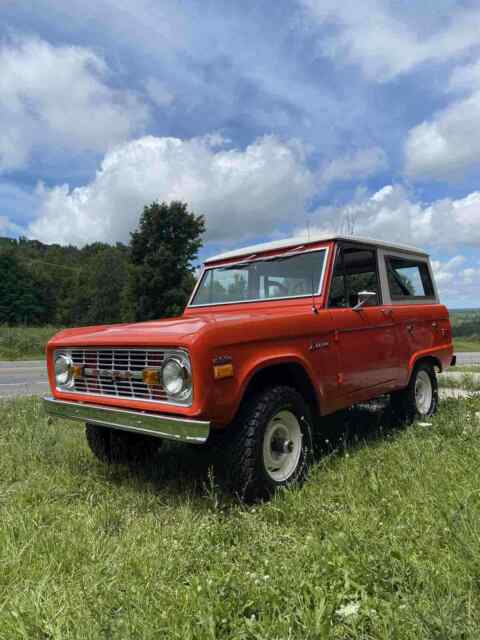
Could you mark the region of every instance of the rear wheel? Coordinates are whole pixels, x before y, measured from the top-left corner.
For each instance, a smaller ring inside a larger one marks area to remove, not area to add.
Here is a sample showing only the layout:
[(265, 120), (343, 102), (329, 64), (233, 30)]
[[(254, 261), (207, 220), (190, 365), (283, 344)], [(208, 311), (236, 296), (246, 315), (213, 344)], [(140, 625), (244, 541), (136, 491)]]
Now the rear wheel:
[(404, 389), (392, 394), (392, 404), (396, 414), (410, 422), (417, 418), (427, 418), (433, 415), (436, 411), (438, 407), (438, 382), (434, 367), (429, 362), (424, 362), (416, 365), (413, 372), (408, 386)]
[(161, 444), (160, 440), (156, 438), (113, 429), (107, 427), (90, 424), (86, 424), (86, 438), (90, 449), (97, 459), (105, 463), (114, 464), (141, 464), (150, 460), (155, 454)]
[(312, 443), (311, 420), (309, 409), (303, 398), (295, 389), (285, 386), (276, 386), (267, 389), (248, 400), (242, 408), (229, 436), (226, 445), (227, 480), (230, 490), (242, 499), (248, 502), (270, 497), (279, 487), (302, 483), (306, 476), (312, 453)]

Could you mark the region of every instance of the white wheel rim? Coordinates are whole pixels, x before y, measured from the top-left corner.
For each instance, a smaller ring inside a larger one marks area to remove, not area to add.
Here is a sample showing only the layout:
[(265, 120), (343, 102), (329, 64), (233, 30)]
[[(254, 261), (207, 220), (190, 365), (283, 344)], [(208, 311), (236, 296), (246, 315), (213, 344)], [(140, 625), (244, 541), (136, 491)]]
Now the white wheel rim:
[(265, 431), (263, 445), (263, 459), (266, 472), (271, 479), (279, 483), (287, 481), (296, 471), (302, 451), (302, 433), (299, 422), (295, 415), (290, 410), (282, 410), (272, 417), (267, 426)]
[(430, 377), (426, 371), (420, 371), (417, 376), (415, 384), (415, 399), (417, 411), (421, 415), (427, 415), (431, 408), (433, 397), (433, 386)]

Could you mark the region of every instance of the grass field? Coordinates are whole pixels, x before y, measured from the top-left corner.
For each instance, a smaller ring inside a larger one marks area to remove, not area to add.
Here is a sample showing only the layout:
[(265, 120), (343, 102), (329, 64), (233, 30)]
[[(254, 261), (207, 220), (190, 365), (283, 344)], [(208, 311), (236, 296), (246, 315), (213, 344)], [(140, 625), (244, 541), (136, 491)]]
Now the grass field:
[(476, 339), (466, 339), (454, 338), (454, 347), (456, 352), (480, 352), (480, 340)]
[[(454, 388), (463, 389), (467, 391), (471, 391), (476, 392), (480, 391), (480, 382), (478, 382), (476, 376), (471, 375), (476, 372), (464, 372), (464, 376), (454, 377), (449, 376), (445, 377), (441, 376), (439, 378), (439, 387), (448, 388)], [(453, 371), (457, 372), (456, 367)]]
[(457, 365), (454, 370), (454, 371), (458, 372), (473, 373), (480, 373), (480, 364), (476, 364), (478, 365)]
[(388, 416), (358, 410), (350, 415), (347, 429), (329, 440), (339, 446), (319, 458), (309, 481), (302, 489), (285, 492), (270, 503), (246, 509), (219, 492), (209, 471), (209, 455), (173, 444), (160, 453), (155, 466), (137, 475), (124, 467), (108, 468), (97, 462), (86, 448), (82, 427), (59, 421), (48, 424), (36, 399), (1, 403), (0, 460), (0, 640), (146, 638), (205, 639), (420, 639), (477, 640), (480, 636), (480, 424), (480, 400), (446, 402), (429, 427), (417, 425), (396, 430), (388, 425)]
[(0, 325), (0, 360), (17, 360), (40, 359), (44, 357), (45, 344), (59, 329), (52, 326), (38, 327), (9, 327), (4, 325)]

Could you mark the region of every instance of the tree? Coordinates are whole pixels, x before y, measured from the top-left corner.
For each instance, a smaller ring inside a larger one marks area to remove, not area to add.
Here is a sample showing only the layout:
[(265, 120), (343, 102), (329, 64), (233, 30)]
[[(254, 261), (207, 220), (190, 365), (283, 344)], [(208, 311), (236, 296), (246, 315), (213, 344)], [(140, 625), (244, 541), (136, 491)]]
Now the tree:
[(201, 237), (205, 229), (205, 224), (203, 216), (189, 212), (186, 204), (176, 201), (169, 203), (154, 203), (144, 208), (137, 230), (131, 234), (130, 253), (132, 265), (128, 298), (134, 302), (136, 320), (146, 320), (176, 315), (181, 313), (194, 285), (193, 261), (197, 258), (198, 251), (202, 245)]
[(122, 293), (127, 281), (127, 257), (111, 246), (94, 255), (88, 262), (89, 278), (86, 286), (90, 301), (85, 316), (85, 321), (90, 324), (101, 324), (118, 322), (122, 315)]
[(0, 255), (0, 323), (15, 324), (36, 324), (48, 321), (48, 307), (42, 302), (39, 284), (32, 274), (22, 267), (13, 255), (6, 253)]

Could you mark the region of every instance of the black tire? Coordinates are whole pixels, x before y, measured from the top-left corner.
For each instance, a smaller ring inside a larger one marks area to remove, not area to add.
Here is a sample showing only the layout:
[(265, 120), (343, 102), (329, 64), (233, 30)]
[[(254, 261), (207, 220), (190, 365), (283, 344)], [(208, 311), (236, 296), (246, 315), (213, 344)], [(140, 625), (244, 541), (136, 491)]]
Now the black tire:
[[(428, 362), (420, 362), (415, 367), (412, 373), (409, 384), (406, 388), (391, 394), (392, 409), (397, 417), (403, 421), (410, 423), (417, 419), (424, 419), (434, 415), (438, 407), (438, 381), (434, 367)], [(427, 378), (430, 382), (431, 396), (429, 400), (429, 394), (425, 402), (420, 402), (417, 387), (422, 379), (426, 382)]]
[(113, 429), (107, 427), (90, 424), (86, 424), (86, 438), (90, 449), (97, 459), (104, 463), (113, 464), (123, 464), (138, 465), (150, 461), (153, 457), (161, 444), (161, 440), (156, 438)]
[[(309, 407), (300, 394), (294, 389), (287, 386), (274, 386), (266, 389), (245, 401), (236, 420), (228, 429), (224, 452), (224, 476), (229, 490), (243, 501), (252, 502), (271, 497), (276, 490), (283, 486), (300, 485), (305, 479), (312, 456), (313, 449), (312, 436), (312, 422)], [(282, 478), (280, 472), (268, 469), (265, 455), (269, 455), (269, 462), (280, 464), (280, 460), (289, 458), (289, 465), (285, 465), (285, 472), (289, 477)], [(288, 428), (292, 429), (294, 436), (292, 440), (285, 438), (281, 440), (274, 438), (279, 433), (288, 433)], [(284, 425), (288, 423), (287, 429)]]

